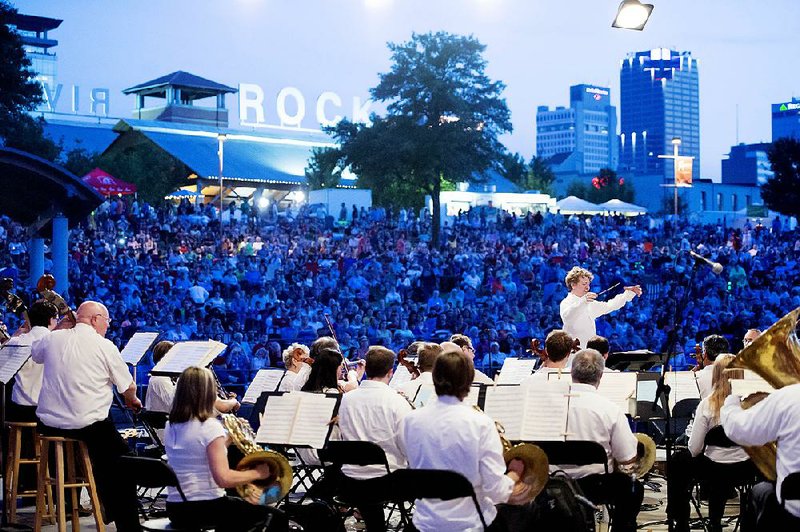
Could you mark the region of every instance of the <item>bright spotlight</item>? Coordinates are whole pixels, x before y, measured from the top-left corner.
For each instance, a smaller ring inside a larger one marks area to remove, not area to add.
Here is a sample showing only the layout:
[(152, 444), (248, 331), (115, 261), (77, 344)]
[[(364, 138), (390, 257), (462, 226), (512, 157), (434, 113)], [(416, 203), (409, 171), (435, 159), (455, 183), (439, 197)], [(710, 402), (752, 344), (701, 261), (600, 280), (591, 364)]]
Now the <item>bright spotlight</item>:
[(267, 208), (268, 207), (270, 203), (268, 198), (264, 196), (261, 196), (258, 200), (258, 207), (262, 210)]
[(654, 7), (652, 4), (643, 4), (638, 0), (623, 0), (620, 4), (617, 15), (612, 24), (614, 28), (628, 29), (642, 31), (648, 21)]
[(303, 191), (299, 190), (295, 192), (295, 198), (298, 203), (302, 203), (305, 199), (305, 195)]

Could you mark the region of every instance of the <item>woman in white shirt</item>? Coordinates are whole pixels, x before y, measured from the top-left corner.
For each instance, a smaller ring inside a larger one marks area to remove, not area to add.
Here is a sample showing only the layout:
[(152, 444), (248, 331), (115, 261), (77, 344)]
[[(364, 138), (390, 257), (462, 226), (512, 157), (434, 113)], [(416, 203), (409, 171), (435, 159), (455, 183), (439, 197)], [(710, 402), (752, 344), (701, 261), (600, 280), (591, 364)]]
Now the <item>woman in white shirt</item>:
[(730, 489), (741, 479), (753, 478), (756, 474), (756, 469), (746, 452), (740, 447), (729, 447), (705, 446), (705, 440), (708, 433), (720, 424), (720, 409), (731, 392), (730, 378), (743, 378), (741, 371), (728, 370), (728, 366), (736, 359), (733, 355), (727, 354), (716, 357), (713, 367), (711, 394), (700, 402), (696, 411), (688, 444), (688, 451), (679, 451), (674, 454), (669, 475), (670, 487), (670, 497), (673, 501), (668, 510), (668, 515), (673, 511), (677, 532), (688, 531), (689, 505), (690, 490), (696, 480), (702, 480), (708, 488), (710, 529), (712, 532), (721, 531), (721, 521)]
[(186, 500), (173, 488), (168, 488), (167, 513), (171, 521), (179, 528), (193, 528), (212, 526), (218, 532), (240, 532), (246, 530), (271, 531), (288, 530), (287, 520), (282, 512), (270, 507), (253, 504), (239, 498), (226, 496), (225, 489), (269, 477), (271, 473), (268, 464), (261, 464), (252, 470), (240, 471), (230, 469), (227, 456), (228, 437), (220, 421), (213, 417), (216, 397), (216, 384), (212, 373), (206, 368), (189, 367), (180, 376), (165, 432), (164, 441), (169, 464), (175, 472)]

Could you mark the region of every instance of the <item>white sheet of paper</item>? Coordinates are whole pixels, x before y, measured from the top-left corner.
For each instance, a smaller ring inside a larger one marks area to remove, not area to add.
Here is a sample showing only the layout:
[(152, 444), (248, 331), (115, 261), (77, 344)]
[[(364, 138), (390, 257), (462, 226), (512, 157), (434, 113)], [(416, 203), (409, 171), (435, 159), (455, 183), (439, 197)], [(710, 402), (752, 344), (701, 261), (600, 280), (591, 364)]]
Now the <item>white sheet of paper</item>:
[(501, 369), (497, 382), (499, 384), (519, 384), (523, 378), (532, 374), (535, 363), (535, 359), (506, 358)]
[(741, 398), (744, 398), (754, 393), (760, 392), (771, 393), (776, 390), (767, 382), (763, 379), (759, 377), (759, 379), (748, 378), (742, 379), (734, 379), (730, 380), (732, 394)]
[(406, 367), (402, 365), (398, 365), (394, 372), (389, 384), (393, 389), (397, 389), (401, 385), (412, 380), (412, 375)]
[(317, 450), (324, 447), (330, 427), (330, 423), (336, 404), (336, 398), (328, 397), (323, 394), (300, 392), (292, 392), (292, 394), (301, 394), (300, 405), (293, 427), (290, 441), (290, 445), (306, 445)]
[(135, 366), (139, 363), (144, 355), (159, 335), (159, 332), (136, 332), (131, 337), (121, 352), (123, 360), (128, 364)]
[(479, 398), (481, 386), (472, 384), (469, 392), (466, 398), (462, 401), (472, 407), (473, 407), (479, 404)]
[(3, 385), (8, 384), (29, 358), (31, 355), (31, 345), (12, 345), (6, 344), (0, 351), (0, 381)]
[(227, 346), (225, 344), (211, 340), (207, 341), (200, 341), (180, 342), (175, 344), (152, 370), (153, 373), (160, 372), (171, 374), (179, 374), (189, 366), (207, 367), (215, 358), (225, 350)]
[(413, 403), (415, 408), (419, 408), (423, 407), (436, 397), (435, 389), (433, 384), (426, 384), (421, 385), (416, 395), (413, 399)]
[(699, 389), (697, 385), (695, 372), (689, 371), (681, 371), (675, 372), (671, 371), (666, 373), (665, 380), (666, 384), (670, 386), (671, 390), (669, 398), (669, 407), (672, 410), (677, 402), (684, 399), (700, 399)]
[(626, 413), (631, 414), (630, 410), (631, 398), (636, 398), (637, 380), (637, 374), (634, 372), (604, 372), (598, 388), (598, 393), (614, 402)]
[(526, 387), (525, 402), (526, 406), (521, 428), (520, 439), (524, 441), (565, 441), (567, 429), (568, 405), (571, 384), (566, 379), (556, 380), (550, 379), (548, 382)]
[(511, 441), (520, 441), (522, 422), (525, 416), (524, 388), (518, 385), (487, 386), (484, 405), (484, 411), (489, 417), (503, 426), (505, 430), (505, 436)]
[(276, 369), (263, 369), (258, 371), (256, 375), (248, 387), (242, 400), (242, 403), (255, 403), (263, 392), (275, 392), (285, 372), (284, 370)]
[(256, 438), (256, 443), (271, 444), (279, 444), (288, 445), (290, 442), (292, 427), (299, 407), (300, 397), (293, 393), (288, 393), (281, 396), (270, 396), (267, 401), (259, 429)]

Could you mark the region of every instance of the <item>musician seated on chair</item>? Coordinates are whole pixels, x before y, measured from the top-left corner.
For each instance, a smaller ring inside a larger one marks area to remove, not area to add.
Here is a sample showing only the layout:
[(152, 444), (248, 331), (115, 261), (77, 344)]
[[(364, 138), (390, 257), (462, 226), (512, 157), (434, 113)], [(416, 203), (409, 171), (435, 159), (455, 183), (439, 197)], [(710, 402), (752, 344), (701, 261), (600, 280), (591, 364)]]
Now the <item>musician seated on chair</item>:
[[(436, 359), (432, 374), (437, 400), (406, 415), (400, 424), (400, 444), (408, 459), (410, 468), (452, 470), (464, 475), (473, 485), (485, 521), (490, 524), (487, 530), (505, 530), (502, 518), (498, 518), (498, 511), (495, 505), (508, 501), (524, 467), (520, 460), (511, 460), (508, 473), (503, 457), (501, 442), (494, 423), (487, 415), (461, 402), (469, 393), (474, 377), (474, 370), (471, 354), (466, 354), (457, 346), (450, 343)], [(417, 530), (436, 532), (478, 530), (482, 527), (473, 500), (462, 498), (449, 501), (426, 499), (416, 501), (413, 523)]]
[(624, 412), (620, 406), (609, 399), (596, 393), (603, 376), (604, 362), (601, 353), (591, 349), (583, 349), (575, 354), (571, 365), (572, 395), (569, 402), (567, 440), (593, 441), (602, 445), (608, 457), (608, 474), (604, 464), (577, 466), (559, 465), (566, 473), (575, 478), (587, 497), (597, 504), (612, 504), (612, 532), (633, 531), (637, 528), (636, 519), (643, 501), (643, 485), (626, 473), (613, 470), (615, 461), (625, 470), (636, 462), (638, 450), (638, 440), (633, 434)]
[[(607, 360), (610, 353), (610, 345), (608, 339), (602, 336), (596, 335), (588, 340), (586, 348), (589, 349), (593, 349), (599, 352), (603, 356), (604, 364)], [(606, 372), (618, 372), (618, 370), (612, 369), (606, 366), (604, 370)]]
[(713, 387), (712, 382), (714, 361), (721, 354), (730, 352), (730, 347), (728, 342), (722, 335), (710, 335), (704, 338), (702, 345), (703, 357), (701, 365), (702, 369), (696, 372), (696, 379), (701, 399), (708, 397), (711, 393)]
[(421, 374), (417, 378), (402, 384), (398, 387), (398, 391), (405, 396), (408, 400), (413, 401), (422, 385), (433, 385), (432, 373), (433, 367), (436, 359), (442, 351), (442, 347), (438, 344), (430, 342), (415, 342), (410, 345), (418, 344), (415, 348), (417, 359), (417, 368)]
[(765, 399), (748, 409), (742, 409), (739, 398), (732, 395), (727, 398), (720, 412), (721, 423), (728, 437), (739, 445), (758, 446), (777, 441), (777, 458), (776, 463), (777, 483), (762, 482), (754, 486), (750, 491), (747, 519), (742, 525), (742, 532), (759, 531), (800, 530), (800, 500), (786, 500), (785, 507), (780, 504), (782, 482), (789, 474), (800, 471), (800, 384), (793, 384), (774, 391)]
[(309, 357), (309, 348), (303, 344), (297, 343), (293, 343), (283, 351), (282, 356), (286, 371), (281, 381), (278, 391), (287, 391), (300, 390), (305, 383), (311, 371), (311, 365), (305, 362)]
[[(342, 440), (369, 441), (377, 444), (384, 450), (390, 470), (394, 470), (406, 467), (406, 458), (399, 445), (398, 436), (400, 421), (413, 410), (411, 404), (396, 391), (389, 387), (395, 361), (395, 354), (389, 349), (379, 346), (371, 346), (366, 354), (366, 373), (367, 379), (360, 384), (359, 388), (343, 395), (339, 411), (339, 424)], [(342, 483), (342, 490), (351, 489), (364, 492), (381, 489), (381, 478), (387, 474), (386, 469), (383, 465), (361, 466), (346, 465), (341, 469), (346, 477), (361, 480), (375, 480), (371, 483), (348, 483), (346, 479)], [(386, 530), (382, 505), (359, 507), (368, 531)]]
[(167, 515), (174, 525), (181, 528), (213, 527), (218, 532), (239, 532), (245, 530), (287, 530), (288, 526), (285, 516), (279, 511), (264, 505), (254, 504), (237, 497), (226, 496), (224, 489), (270, 477), (271, 473), (268, 463), (261, 463), (253, 469), (240, 471), (231, 469), (228, 464), (227, 447), (229, 440), (221, 423), (214, 415), (214, 406), (217, 395), (216, 383), (212, 372), (206, 368), (188, 367), (180, 376), (165, 432), (164, 442), (169, 464), (175, 472), (186, 501), (175, 488), (168, 488), (167, 505)]
[[(449, 342), (455, 344), (462, 349), (463, 353), (473, 359), (473, 369), (474, 367), (474, 358), (476, 354), (476, 351), (473, 346), (471, 338), (463, 334), (453, 334), (450, 338)], [(474, 369), (475, 375), (474, 382), (478, 384), (493, 384), (493, 380), (488, 376), (476, 369)], [(445, 347), (444, 342), (441, 347)]]
[(729, 447), (705, 446), (704, 442), (709, 431), (720, 424), (720, 411), (724, 402), (731, 392), (730, 378), (743, 378), (734, 370), (726, 370), (736, 357), (729, 354), (724, 354), (717, 357), (713, 365), (713, 392), (700, 402), (697, 408), (687, 450), (678, 450), (673, 454), (668, 478), (669, 486), (668, 517), (672, 519), (677, 532), (689, 532), (690, 491), (695, 480), (702, 480), (708, 488), (710, 528), (711, 532), (722, 531), (721, 522), (731, 487), (755, 477), (757, 471), (746, 452), (740, 447)]
[(545, 341), (545, 355), (542, 365), (532, 375), (524, 377), (519, 384), (527, 384), (537, 382), (548, 381), (548, 373), (567, 373), (569, 370), (568, 366), (571, 352), (574, 346), (574, 340), (571, 335), (564, 331), (556, 329), (550, 332)]

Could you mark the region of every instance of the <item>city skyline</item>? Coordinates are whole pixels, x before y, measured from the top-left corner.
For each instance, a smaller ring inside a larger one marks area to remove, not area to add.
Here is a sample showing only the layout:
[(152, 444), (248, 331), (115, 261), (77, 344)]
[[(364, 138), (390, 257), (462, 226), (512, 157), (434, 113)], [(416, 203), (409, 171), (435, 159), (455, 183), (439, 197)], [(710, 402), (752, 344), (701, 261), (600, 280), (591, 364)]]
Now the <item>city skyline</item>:
[[(569, 86), (583, 83), (611, 88), (613, 105), (619, 108), (619, 65), (628, 53), (662, 46), (691, 52), (700, 62), (701, 177), (720, 178), (720, 161), (736, 141), (737, 104), (739, 143), (771, 140), (770, 104), (790, 100), (800, 86), (800, 74), (787, 67), (785, 57), (796, 57), (800, 43), (794, 32), (800, 16), (800, 6), (786, 0), (763, 6), (681, 1), (658, 4), (644, 33), (609, 28), (618, 3), (580, 1), (566, 6), (514, 0), (445, 0), (432, 5), (419, 1), (355, 0), (335, 4), (316, 1), (290, 3), (251, 0), (193, 2), (171, 1), (156, 9), (133, 9), (130, 4), (80, 0), (68, 4), (39, 0), (13, 3), (23, 13), (64, 19), (64, 24), (50, 35), (58, 41), (58, 81), (64, 85), (61, 105), (69, 105), (71, 86), (79, 86), (83, 99), (94, 86), (110, 89), (112, 116), (131, 117), (133, 98), (122, 95), (122, 89), (180, 69), (235, 87), (244, 82), (261, 86), (266, 96), (266, 122), (276, 124), (275, 97), (283, 87), (297, 87), (306, 100), (307, 111), (303, 127), (318, 128), (314, 115), (316, 97), (329, 90), (342, 97), (341, 115), (352, 116), (356, 97), (365, 100), (379, 73), (387, 71), (390, 64), (386, 41), (407, 41), (412, 32), (441, 31), (474, 35), (487, 46), (488, 74), (508, 85), (504, 94), (511, 110), (515, 133), (502, 139), (508, 148), (530, 158), (535, 148), (537, 106), (565, 104)], [(236, 98), (228, 96), (232, 127), (238, 126)]]

